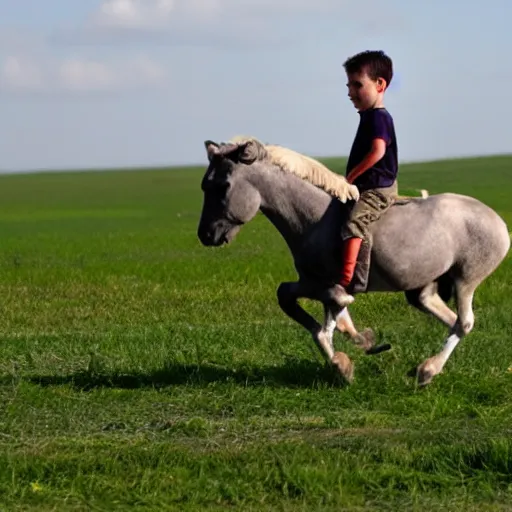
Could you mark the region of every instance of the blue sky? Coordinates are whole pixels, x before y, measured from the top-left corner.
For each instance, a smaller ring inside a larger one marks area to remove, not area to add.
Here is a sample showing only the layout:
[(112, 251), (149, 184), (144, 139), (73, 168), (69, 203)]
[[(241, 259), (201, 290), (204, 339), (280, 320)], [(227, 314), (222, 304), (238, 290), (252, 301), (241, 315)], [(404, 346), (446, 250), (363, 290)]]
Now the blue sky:
[(205, 163), (204, 139), (225, 140), (236, 134), (248, 134), (316, 156), (348, 154), (359, 118), (347, 97), (342, 62), (350, 55), (363, 49), (383, 49), (394, 59), (396, 75), (385, 102), (395, 120), (402, 162), (460, 156), (512, 152), (512, 106), (509, 91), (512, 80), (512, 32), (509, 27), (512, 16), (511, 0), (432, 0), (425, 2), (406, 0), (286, 0), (0, 0), (0, 170), (80, 168)]

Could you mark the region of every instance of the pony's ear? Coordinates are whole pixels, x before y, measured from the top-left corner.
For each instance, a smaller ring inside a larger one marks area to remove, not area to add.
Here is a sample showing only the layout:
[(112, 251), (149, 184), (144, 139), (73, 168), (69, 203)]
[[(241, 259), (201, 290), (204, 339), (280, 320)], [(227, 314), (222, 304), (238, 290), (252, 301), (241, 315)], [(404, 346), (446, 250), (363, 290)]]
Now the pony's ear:
[(260, 152), (257, 143), (251, 140), (242, 140), (242, 141), (226, 143), (227, 144), (221, 144), (220, 153), (223, 156), (227, 156), (235, 161), (244, 163), (249, 165), (251, 164), (260, 157)]
[(229, 143), (222, 143), (219, 149), (219, 154), (223, 156), (224, 157), (228, 157), (233, 155), (233, 153), (238, 152), (240, 147), (239, 144), (235, 143), (227, 142)]
[(211, 160), (214, 155), (219, 153), (219, 145), (213, 141), (209, 140), (204, 141), (204, 143), (207, 154), (208, 160)]
[(258, 145), (254, 142), (249, 140), (244, 142), (239, 145), (240, 153), (240, 161), (244, 163), (249, 165), (256, 161), (256, 160), (260, 158), (260, 151)]
[(257, 145), (251, 141), (230, 142), (218, 144), (210, 140), (206, 140), (204, 143), (209, 161), (215, 156), (227, 157), (249, 164), (253, 163), (255, 160), (259, 158), (259, 149)]

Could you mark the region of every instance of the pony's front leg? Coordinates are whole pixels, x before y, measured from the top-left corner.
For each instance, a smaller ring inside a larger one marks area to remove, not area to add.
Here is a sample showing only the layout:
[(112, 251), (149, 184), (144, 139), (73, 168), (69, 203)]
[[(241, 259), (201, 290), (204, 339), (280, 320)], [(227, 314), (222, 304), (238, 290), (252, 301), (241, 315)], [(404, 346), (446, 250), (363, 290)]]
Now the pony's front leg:
[(298, 304), (298, 299), (303, 298), (318, 299), (318, 290), (304, 284), (300, 282), (289, 282), (281, 283), (277, 290), (278, 301), (281, 308), (288, 316), (300, 324), (311, 333), (313, 340), (320, 350), (325, 359), (337, 368), (344, 379), (348, 382), (352, 382), (353, 378), (353, 365), (347, 355), (341, 352), (335, 352), (332, 339), (334, 331), (336, 328), (336, 318), (328, 308), (325, 308), (324, 324), (322, 326)]
[(344, 308), (336, 314), (336, 327), (340, 332), (348, 334), (355, 345), (359, 348), (363, 350), (368, 354), (376, 354), (391, 348), (391, 345), (387, 344), (376, 346), (375, 334), (371, 328), (366, 328), (362, 331), (358, 331), (355, 326), (350, 315), (347, 307)]
[(361, 332), (358, 331), (355, 326), (350, 315), (347, 307), (344, 307), (336, 316), (336, 326), (340, 332), (348, 334), (356, 346), (366, 351), (372, 348), (375, 344), (375, 338), (372, 329), (366, 329)]
[(331, 361), (334, 354), (334, 350), (332, 340), (332, 336), (335, 326), (329, 325), (328, 330), (323, 327), (308, 313), (298, 304), (298, 299), (303, 297), (306, 298), (311, 298), (311, 290), (299, 282), (285, 282), (280, 284), (277, 290), (277, 294), (278, 302), (281, 308), (288, 316), (301, 325), (310, 332), (316, 344), (327, 361)]

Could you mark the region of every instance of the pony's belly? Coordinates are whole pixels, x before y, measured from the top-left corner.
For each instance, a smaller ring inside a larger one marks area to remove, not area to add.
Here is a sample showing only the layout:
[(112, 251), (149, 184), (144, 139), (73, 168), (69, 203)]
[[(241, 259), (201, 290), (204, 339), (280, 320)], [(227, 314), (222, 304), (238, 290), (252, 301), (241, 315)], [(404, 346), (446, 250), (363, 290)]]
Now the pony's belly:
[(433, 250), (425, 251), (420, 245), (409, 250), (383, 251), (374, 255), (370, 276), (370, 287), (385, 291), (402, 291), (421, 288), (431, 283), (447, 272), (454, 264), (453, 252), (447, 249), (443, 250)]

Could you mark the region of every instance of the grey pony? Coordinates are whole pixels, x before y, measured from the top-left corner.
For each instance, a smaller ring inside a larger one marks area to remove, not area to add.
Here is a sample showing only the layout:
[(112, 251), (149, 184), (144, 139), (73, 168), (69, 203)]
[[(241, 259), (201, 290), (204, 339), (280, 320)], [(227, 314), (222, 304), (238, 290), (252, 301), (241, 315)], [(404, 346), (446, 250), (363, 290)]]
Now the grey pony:
[[(240, 229), (261, 211), (278, 230), (291, 250), (299, 281), (281, 283), (277, 290), (278, 302), (285, 313), (308, 330), (326, 360), (334, 366), (349, 383), (353, 381), (353, 364), (343, 352), (335, 352), (332, 339), (335, 329), (348, 333), (356, 344), (369, 353), (374, 343), (371, 330), (357, 332), (346, 308), (342, 309), (325, 299), (325, 289), (335, 281), (339, 266), (339, 255), (337, 251), (341, 223), (348, 210), (348, 202), (359, 199), (357, 188), (316, 160), (285, 147), (264, 144), (254, 137), (237, 137), (226, 143), (204, 142), (209, 163), (201, 185), (204, 195), (197, 235), (204, 246), (218, 246), (231, 242)], [(472, 303), (475, 290), (503, 261), (510, 249), (510, 237), (506, 224), (496, 212), (475, 198), (451, 193), (443, 193), (396, 203), (373, 226), (370, 232), (373, 240), (368, 282), (365, 292), (405, 292), (409, 304), (436, 318), (448, 327), (448, 334), (440, 351), (417, 366), (416, 373), (419, 385), (427, 385), (441, 371), (459, 341), (473, 330), (474, 322)], [(323, 301), (324, 319), (321, 325), (298, 304), (299, 297)], [(445, 303), (453, 294), (456, 304), (456, 313)]]

